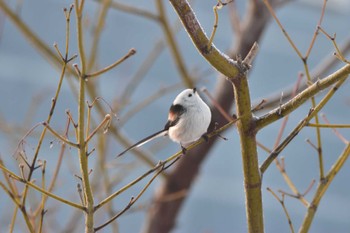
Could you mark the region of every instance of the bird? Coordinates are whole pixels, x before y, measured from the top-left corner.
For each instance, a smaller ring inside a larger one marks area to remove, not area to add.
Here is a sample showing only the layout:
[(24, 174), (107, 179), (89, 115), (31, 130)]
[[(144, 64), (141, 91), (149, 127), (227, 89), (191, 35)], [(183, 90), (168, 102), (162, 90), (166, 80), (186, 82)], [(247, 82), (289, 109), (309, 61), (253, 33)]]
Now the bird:
[(163, 129), (152, 134), (137, 142), (120, 153), (115, 157), (120, 157), (130, 150), (139, 147), (156, 138), (162, 136), (168, 136), (173, 141), (180, 144), (183, 154), (187, 153), (185, 147), (191, 143), (196, 141), (202, 137), (207, 141), (208, 140), (207, 131), (210, 124), (212, 115), (209, 107), (202, 99), (199, 95), (197, 89), (193, 88), (194, 89), (186, 89), (177, 95), (170, 107), (167, 121)]

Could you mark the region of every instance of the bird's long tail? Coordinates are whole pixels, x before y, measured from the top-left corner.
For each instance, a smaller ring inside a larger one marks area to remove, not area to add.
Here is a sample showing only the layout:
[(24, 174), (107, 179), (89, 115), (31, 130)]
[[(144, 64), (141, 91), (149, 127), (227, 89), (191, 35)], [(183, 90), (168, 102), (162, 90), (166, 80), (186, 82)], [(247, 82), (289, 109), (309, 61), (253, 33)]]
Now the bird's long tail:
[(139, 147), (152, 140), (156, 138), (161, 136), (165, 136), (167, 133), (167, 129), (163, 129), (163, 130), (157, 132), (137, 142), (133, 145), (128, 148), (116, 156), (117, 158), (120, 157), (130, 150), (134, 148)]

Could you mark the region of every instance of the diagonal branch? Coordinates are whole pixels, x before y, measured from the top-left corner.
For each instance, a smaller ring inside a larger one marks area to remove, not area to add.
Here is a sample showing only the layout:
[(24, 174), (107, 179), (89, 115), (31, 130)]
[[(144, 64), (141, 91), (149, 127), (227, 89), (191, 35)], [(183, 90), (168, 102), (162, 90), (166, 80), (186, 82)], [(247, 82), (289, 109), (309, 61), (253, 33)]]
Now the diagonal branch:
[(318, 186), (313, 198), (309, 206), (306, 214), (299, 230), (299, 233), (306, 233), (308, 232), (316, 212), (318, 206), (323, 196), (336, 175), (342, 167), (348, 158), (350, 154), (350, 143), (348, 143), (344, 150), (330, 169), (326, 175), (324, 180), (318, 184)]
[(174, 8), (178, 15), (184, 27), (186, 28), (187, 32), (198, 51), (212, 66), (225, 76), (229, 78), (233, 78), (237, 76), (242, 71), (244, 71), (244, 67), (240, 67), (237, 63), (219, 50), (218, 50), (213, 44), (211, 48), (208, 48), (209, 39), (208, 38), (200, 24), (196, 16), (188, 2), (185, 0), (170, 0), (170, 2)]
[(312, 85), (307, 88), (292, 99), (286, 103), (279, 107), (271, 111), (265, 115), (259, 118), (257, 122), (257, 128), (260, 129), (282, 118), (287, 115), (307, 101), (311, 97), (317, 94), (318, 92), (327, 88), (339, 81), (347, 78), (350, 73), (350, 65), (346, 65), (327, 77), (321, 80), (317, 81)]
[(100, 70), (93, 73), (86, 74), (84, 77), (85, 79), (95, 77), (107, 72), (112, 69), (114, 68), (123, 62), (131, 56), (135, 54), (136, 54), (136, 50), (132, 48), (132, 49), (129, 50), (128, 53), (118, 60), (112, 64)]
[[(331, 98), (338, 89), (345, 81), (348, 75), (342, 76), (341, 75), (342, 79), (338, 80), (338, 82), (327, 94), (314, 109), (313, 107), (308, 114), (294, 129), (280, 145), (274, 149), (270, 155), (263, 163), (260, 167), (261, 173), (262, 174), (265, 172), (268, 167), (279, 154), (301, 130), (302, 128), (306, 126), (309, 121), (320, 111)], [(350, 68), (350, 66), (347, 67)]]

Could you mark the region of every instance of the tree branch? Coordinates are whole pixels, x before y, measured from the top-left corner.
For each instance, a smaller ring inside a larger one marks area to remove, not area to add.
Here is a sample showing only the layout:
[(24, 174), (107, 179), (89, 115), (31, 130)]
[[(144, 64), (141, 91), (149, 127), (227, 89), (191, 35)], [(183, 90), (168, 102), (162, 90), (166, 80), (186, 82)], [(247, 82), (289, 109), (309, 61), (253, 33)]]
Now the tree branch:
[[(215, 143), (217, 138), (214, 138), (206, 143), (196, 148), (178, 162), (176, 167), (168, 173), (167, 179), (158, 189), (148, 214), (146, 225), (144, 231), (149, 233), (168, 232), (172, 229), (175, 224), (176, 218), (183, 203), (187, 196), (185, 195), (172, 201), (162, 202), (168, 196), (183, 190), (189, 190), (193, 182), (197, 176), (202, 163), (205, 161), (210, 150)], [(247, 9), (246, 16), (241, 28), (241, 34), (237, 36), (233, 48), (230, 53), (231, 58), (240, 53), (244, 57), (247, 55), (254, 42), (259, 41), (270, 16), (263, 4), (257, 1), (250, 1)], [(183, 12), (178, 15), (185, 26), (193, 42), (201, 54), (210, 60), (216, 57), (213, 51), (217, 51), (214, 45), (208, 54), (204, 53), (208, 40), (202, 29), (197, 21), (191, 9), (184, 9), (190, 13)], [(232, 86), (225, 78), (231, 76), (220, 75), (216, 88), (214, 96), (217, 103), (222, 107), (224, 111), (229, 112), (234, 101)], [(223, 125), (228, 121), (216, 109), (212, 108), (212, 123), (208, 131), (213, 129), (216, 121), (219, 125)], [(176, 4), (177, 12), (181, 11), (181, 6), (184, 1), (171, 1), (172, 4)], [(231, 63), (226, 63), (225, 58), (220, 65), (225, 67), (225, 69), (219, 67), (218, 71), (224, 71), (227, 66), (228, 69)], [(232, 75), (238, 74), (238, 68), (234, 68)], [(219, 61), (215, 62), (209, 61), (211, 65), (215, 66)], [(199, 30), (197, 37), (197, 30), (192, 30), (193, 28)], [(190, 8), (188, 5), (183, 8)], [(162, 221), (158, 221), (161, 217)]]
[[(314, 109), (313, 107), (308, 114), (294, 129), (279, 146), (276, 147), (269, 156), (263, 163), (260, 168), (262, 174), (265, 172), (268, 167), (279, 154), (300, 131), (303, 127), (307, 125), (307, 124), (324, 106), (338, 89), (345, 81), (348, 75), (347, 75), (342, 79), (338, 80), (338, 82), (327, 94)], [(349, 64), (348, 67), (350, 67)]]
[(340, 80), (346, 79), (350, 72), (350, 65), (346, 65), (327, 77), (321, 80), (317, 81), (292, 99), (286, 103), (279, 107), (271, 111), (265, 115), (259, 118), (257, 122), (257, 128), (260, 129), (276, 121), (277, 120), (282, 118), (287, 115), (307, 101), (311, 97), (318, 93), (320, 91), (334, 84)]
[(236, 61), (233, 60), (223, 53), (217, 49), (213, 44), (211, 48), (208, 48), (209, 39), (208, 38), (195, 15), (189, 3), (185, 0), (170, 0), (170, 2), (174, 8), (178, 15), (181, 21), (192, 41), (201, 55), (216, 69), (225, 76), (229, 78), (233, 78), (237, 76), (244, 68), (239, 66)]
[(336, 175), (340, 170), (348, 158), (350, 154), (350, 143), (348, 143), (344, 150), (338, 158), (337, 160), (326, 175), (324, 181), (319, 183), (319, 184), (312, 200), (305, 216), (302, 224), (299, 230), (299, 233), (306, 233), (308, 232), (316, 212), (318, 206), (323, 196)]

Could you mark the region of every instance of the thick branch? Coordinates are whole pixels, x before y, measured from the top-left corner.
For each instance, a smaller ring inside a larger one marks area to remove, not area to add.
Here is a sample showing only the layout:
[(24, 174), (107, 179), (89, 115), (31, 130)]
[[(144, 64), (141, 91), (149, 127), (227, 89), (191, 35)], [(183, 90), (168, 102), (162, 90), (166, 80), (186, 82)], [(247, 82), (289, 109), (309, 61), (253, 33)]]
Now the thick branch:
[(262, 164), (260, 169), (262, 174), (265, 172), (268, 167), (272, 162), (279, 154), (292, 140), (301, 130), (302, 128), (306, 126), (309, 121), (316, 116), (318, 112), (322, 109), (331, 98), (338, 89), (345, 81), (347, 76), (344, 76), (346, 77), (342, 79), (338, 81), (338, 82), (327, 94), (314, 109), (313, 107), (308, 114), (294, 129), (279, 146), (276, 147), (269, 156)]
[(240, 68), (236, 62), (223, 53), (217, 49), (213, 44), (211, 48), (207, 47), (209, 41), (208, 38), (195, 15), (189, 3), (185, 0), (170, 0), (170, 2), (174, 8), (178, 15), (193, 43), (196, 47), (201, 55), (216, 69), (221, 73), (227, 77), (232, 78), (237, 76), (240, 72)]
[(243, 76), (233, 80), (236, 108), (238, 118), (240, 119), (237, 124), (237, 128), (240, 136), (241, 153), (243, 165), (244, 183), (246, 206), (246, 213), (248, 229), (248, 232), (252, 233), (254, 232), (258, 233), (264, 232), (261, 186), (261, 179), (258, 162), (255, 121), (252, 114), (251, 109), (250, 97), (247, 77)]
[(311, 97), (315, 95), (324, 89), (329, 87), (334, 84), (340, 80), (345, 79), (350, 73), (350, 65), (346, 65), (327, 77), (321, 80), (317, 81), (312, 85), (286, 103), (270, 112), (258, 119), (257, 123), (257, 127), (260, 129), (276, 121), (277, 120), (282, 118), (287, 115), (307, 101)]

